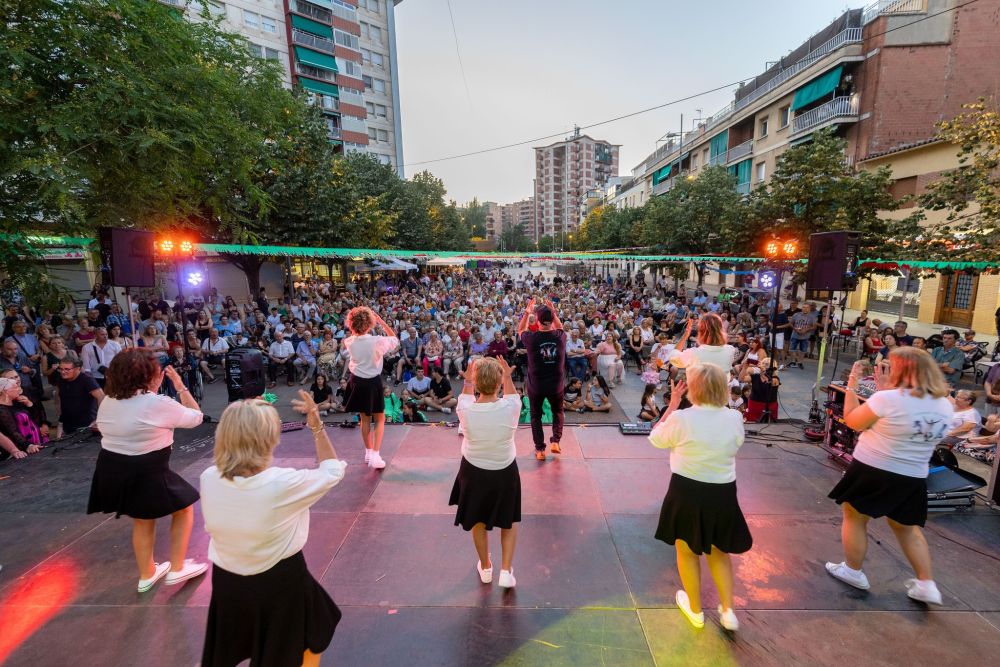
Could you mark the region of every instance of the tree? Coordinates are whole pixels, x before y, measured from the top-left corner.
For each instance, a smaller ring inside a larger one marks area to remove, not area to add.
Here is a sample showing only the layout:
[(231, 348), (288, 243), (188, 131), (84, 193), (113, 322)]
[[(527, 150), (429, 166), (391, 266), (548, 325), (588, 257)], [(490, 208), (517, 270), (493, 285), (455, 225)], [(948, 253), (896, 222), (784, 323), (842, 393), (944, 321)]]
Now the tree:
[(474, 198), (465, 209), (463, 213), (463, 220), (472, 237), (483, 238), (487, 235), (487, 227), (486, 227), (488, 212), (487, 206), (479, 202), (478, 198)]
[[(933, 210), (949, 210), (948, 224), (931, 231), (930, 240), (939, 242), (927, 244), (933, 255), (944, 255), (947, 259), (994, 260), (1000, 241), (1000, 115), (995, 100), (980, 98), (977, 102), (963, 105), (968, 111), (951, 120), (938, 123), (938, 137), (959, 147), (959, 168), (945, 173), (942, 178), (930, 185), (920, 199), (921, 206)], [(971, 203), (978, 205), (978, 212), (967, 213)]]
[(555, 246), (555, 240), (553, 236), (549, 235), (544, 235), (538, 239), (537, 246), (538, 252), (549, 253), (547, 252), (552, 252)]
[(514, 224), (503, 229), (498, 239), (498, 248), (505, 252), (526, 252), (534, 250), (534, 244), (525, 232), (522, 224)]

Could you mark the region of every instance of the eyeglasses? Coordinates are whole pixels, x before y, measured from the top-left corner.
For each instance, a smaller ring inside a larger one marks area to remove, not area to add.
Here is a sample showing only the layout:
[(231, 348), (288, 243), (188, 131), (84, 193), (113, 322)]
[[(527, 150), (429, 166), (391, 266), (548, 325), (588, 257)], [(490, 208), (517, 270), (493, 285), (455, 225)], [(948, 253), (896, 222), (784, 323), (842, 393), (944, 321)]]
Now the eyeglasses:
[(75, 367), (63, 368), (65, 367), (61, 367), (58, 369), (60, 373), (68, 373), (77, 370), (77, 368)]

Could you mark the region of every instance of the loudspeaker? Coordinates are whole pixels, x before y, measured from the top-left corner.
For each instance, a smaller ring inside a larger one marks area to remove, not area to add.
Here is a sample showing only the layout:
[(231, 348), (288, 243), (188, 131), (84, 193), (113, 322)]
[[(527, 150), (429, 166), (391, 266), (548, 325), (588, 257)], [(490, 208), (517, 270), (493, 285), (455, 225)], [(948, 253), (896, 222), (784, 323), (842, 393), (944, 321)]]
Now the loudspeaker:
[(226, 357), (225, 368), (229, 402), (262, 396), (265, 391), (265, 383), (263, 357), (260, 350), (245, 348), (230, 351)]
[(853, 291), (858, 285), (857, 270), (860, 235), (856, 232), (844, 231), (811, 234), (807, 270), (806, 290), (827, 291)]
[(150, 232), (103, 227), (99, 229), (101, 260), (102, 284), (109, 286), (134, 287), (155, 287), (154, 268), (154, 235)]

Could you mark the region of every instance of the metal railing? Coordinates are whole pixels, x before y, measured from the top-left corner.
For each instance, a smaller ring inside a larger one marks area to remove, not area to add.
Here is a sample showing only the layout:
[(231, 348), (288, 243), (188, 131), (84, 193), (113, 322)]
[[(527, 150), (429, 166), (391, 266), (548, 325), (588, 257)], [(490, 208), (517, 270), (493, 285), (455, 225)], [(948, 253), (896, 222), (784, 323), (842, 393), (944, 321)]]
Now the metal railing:
[(354, 92), (347, 89), (341, 88), (339, 91), (339, 97), (341, 103), (364, 107), (364, 100), (363, 95)]
[(715, 156), (710, 158), (707, 166), (712, 166), (725, 165), (729, 160), (729, 151), (727, 150)]
[(653, 196), (657, 196), (665, 193), (673, 188), (675, 184), (676, 177), (664, 180), (657, 184), (653, 186), (652, 191)]
[(329, 9), (312, 4), (303, 0), (289, 0), (289, 8), (292, 11), (328, 24), (332, 23), (332, 13)]
[(857, 95), (837, 97), (820, 106), (794, 117), (792, 123), (792, 135), (809, 130), (838, 117), (851, 116), (857, 116), (859, 106)]
[(896, 14), (915, 13), (921, 13), (926, 11), (926, 0), (878, 0), (866, 7), (863, 13), (862, 22), (864, 26), (881, 16)]
[[(842, 31), (789, 67), (741, 99), (733, 102), (711, 116), (711, 121), (706, 127), (706, 131), (712, 130), (735, 113), (762, 97), (790, 79), (822, 58), (847, 44), (858, 43), (862, 42), (862, 28), (849, 28)], [(908, 2), (912, 0), (895, 0), (899, 2)]]
[(296, 73), (302, 75), (319, 80), (331, 82), (335, 82), (336, 73), (335, 72), (311, 66), (296, 61), (295, 69)]
[(749, 140), (730, 149), (729, 148), (727, 162), (731, 162), (751, 154), (753, 145), (753, 140)]
[(332, 9), (333, 14), (341, 18), (355, 23), (359, 22), (357, 11), (353, 8), (333, 2)]
[(746, 182), (744, 183), (737, 183), (736, 189), (737, 193), (741, 195), (749, 195), (751, 188), (751, 182)]
[(331, 53), (334, 53), (334, 41), (313, 35), (303, 31), (292, 29), (292, 39), (293, 43), (299, 44), (307, 46)]

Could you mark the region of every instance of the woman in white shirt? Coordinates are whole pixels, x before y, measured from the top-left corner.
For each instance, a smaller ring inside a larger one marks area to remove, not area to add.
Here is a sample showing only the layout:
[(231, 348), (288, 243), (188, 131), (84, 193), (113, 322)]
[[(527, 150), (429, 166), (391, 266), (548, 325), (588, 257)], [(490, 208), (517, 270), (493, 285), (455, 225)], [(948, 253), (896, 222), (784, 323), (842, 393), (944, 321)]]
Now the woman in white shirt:
[(262, 399), (234, 402), (224, 411), (215, 434), (214, 464), (200, 475), (205, 530), (210, 534), (209, 557), (213, 564), (212, 591), (202, 661), (203, 667), (236, 665), (249, 658), (251, 665), (319, 665), (320, 654), (328, 647), (342, 613), (309, 571), (302, 552), (309, 534), (309, 508), (345, 477), (346, 462), (338, 460), (310, 394), (302, 390), (292, 406), (304, 415), (315, 440), (318, 467), (310, 469), (271, 467), (274, 450), (280, 440), (281, 422), (276, 410)]
[(500, 526), (502, 559), (498, 585), (506, 589), (516, 586), (512, 565), (517, 536), (517, 524), (521, 519), (521, 489), (514, 440), (521, 409), (521, 400), (513, 384), (511, 367), (501, 358), (484, 358), (471, 363), (466, 373), (466, 382), (456, 408), (463, 436), (461, 465), (450, 496), (449, 505), (457, 505), (455, 524), (472, 533), (473, 540), (479, 559), (476, 566), (483, 584), (492, 582), (493, 564), (490, 557), (487, 531)]
[(865, 370), (860, 362), (855, 363), (849, 376), (843, 417), (847, 426), (860, 433), (853, 460), (842, 479), (828, 495), (843, 507), (842, 540), (846, 559), (840, 563), (826, 563), (826, 569), (831, 576), (862, 590), (869, 589), (869, 581), (861, 569), (867, 550), (867, 526), (870, 519), (884, 516), (917, 576), (904, 582), (909, 597), (927, 603), (942, 604), (941, 595), (932, 577), (930, 552), (921, 529), (926, 520), (928, 463), (935, 446), (950, 429), (954, 409), (948, 398), (950, 389), (934, 359), (924, 350), (905, 346), (895, 348), (889, 353), (890, 371), (887, 379), (879, 366), (874, 367), (877, 390), (862, 406), (855, 392)]
[(701, 363), (709, 363), (714, 364), (727, 371), (734, 365), (736, 350), (732, 345), (727, 344), (727, 339), (723, 329), (721, 317), (713, 313), (708, 313), (701, 316), (698, 321), (697, 347), (691, 348), (686, 348), (686, 344), (691, 332), (693, 321), (689, 320), (682, 335), (676, 344), (676, 348), (671, 356), (671, 364), (680, 368), (686, 368)]
[[(184, 559), (194, 519), (193, 505), (199, 498), (199, 492), (169, 468), (174, 428), (193, 428), (203, 423), (202, 412), (174, 368), (168, 365), (163, 371), (153, 351), (132, 348), (118, 354), (111, 361), (106, 373), (105, 397), (98, 409), (96, 424), (102, 435), (102, 447), (97, 460), (88, 503), (88, 513), (102, 512), (130, 516), (133, 520), (132, 542), (140, 575), (137, 592), (146, 592), (165, 575), (167, 585), (179, 584), (205, 573), (208, 565)], [(170, 515), (172, 520), (170, 562), (154, 563), (153, 556), (157, 519)], [(156, 393), (165, 378), (171, 383), (180, 402)]]
[[(684, 590), (677, 590), (675, 598), (679, 608), (696, 629), (704, 626), (700, 586), (700, 555), (705, 556), (721, 601), (718, 609), (722, 626), (733, 632), (740, 626), (733, 610), (733, 571), (729, 553), (746, 553), (752, 546), (752, 537), (737, 499), (735, 456), (744, 439), (742, 414), (726, 407), (729, 392), (726, 371), (714, 364), (698, 364), (686, 369), (686, 382), (672, 387), (670, 402), (663, 418), (648, 437), (655, 447), (670, 449), (671, 479), (663, 504), (655, 537), (676, 547), (678, 569)], [(693, 407), (678, 411), (685, 392)]]
[[(380, 455), (385, 423), (383, 386), (382, 382), (383, 360), (386, 354), (396, 349), (400, 343), (390, 326), (368, 307), (357, 307), (348, 312), (346, 321), (352, 335), (343, 340), (342, 354), (347, 355), (350, 374), (346, 393), (345, 412), (359, 412), (362, 438), (365, 449), (365, 462), (374, 469), (384, 469), (386, 464)], [(377, 337), (370, 333), (377, 326), (381, 326), (386, 335)]]

